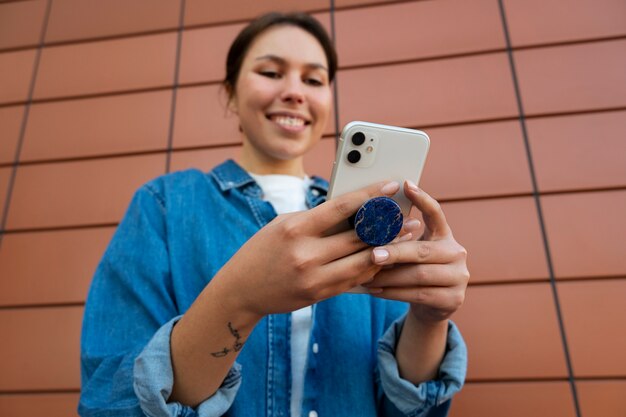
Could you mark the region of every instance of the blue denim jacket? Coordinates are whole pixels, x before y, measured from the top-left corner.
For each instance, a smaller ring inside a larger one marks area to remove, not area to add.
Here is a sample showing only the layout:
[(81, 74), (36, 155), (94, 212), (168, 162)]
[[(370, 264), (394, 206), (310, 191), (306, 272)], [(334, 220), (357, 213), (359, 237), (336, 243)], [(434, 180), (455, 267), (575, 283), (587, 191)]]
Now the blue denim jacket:
[[(291, 363), (290, 352), (290, 314), (267, 315), (254, 329), (218, 391), (194, 409), (168, 400), (174, 383), (170, 354), (170, 334), (174, 325), (224, 263), (256, 232), (277, 215), (270, 204), (262, 200), (262, 191), (250, 176), (233, 161), (227, 161), (207, 174), (193, 169), (166, 175), (149, 182), (137, 191), (95, 273), (85, 309), (81, 345), (81, 367), (82, 385), (79, 412), (82, 416), (288, 416), (290, 412)], [(314, 305), (312, 331), (307, 362), (302, 410), (302, 416), (446, 416), (451, 397), (463, 386), (467, 359), (466, 347), (455, 325), (450, 323), (446, 354), (437, 379), (415, 386), (399, 376), (394, 351), (408, 305), (359, 294), (344, 294)], [(312, 208), (325, 200), (327, 182), (315, 177), (307, 195), (307, 205)]]

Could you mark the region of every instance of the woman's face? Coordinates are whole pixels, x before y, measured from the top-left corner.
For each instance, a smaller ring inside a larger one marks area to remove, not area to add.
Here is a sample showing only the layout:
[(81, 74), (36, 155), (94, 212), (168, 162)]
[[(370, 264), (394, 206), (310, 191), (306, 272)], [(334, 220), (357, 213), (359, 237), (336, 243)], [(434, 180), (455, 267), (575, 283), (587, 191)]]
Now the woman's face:
[(245, 138), (242, 158), (244, 167), (259, 173), (271, 171), (272, 167), (294, 162), (301, 166), (303, 155), (320, 140), (330, 115), (332, 99), (325, 53), (317, 39), (307, 32), (294, 26), (276, 26), (265, 31), (254, 40), (243, 61), (230, 107), (238, 115)]

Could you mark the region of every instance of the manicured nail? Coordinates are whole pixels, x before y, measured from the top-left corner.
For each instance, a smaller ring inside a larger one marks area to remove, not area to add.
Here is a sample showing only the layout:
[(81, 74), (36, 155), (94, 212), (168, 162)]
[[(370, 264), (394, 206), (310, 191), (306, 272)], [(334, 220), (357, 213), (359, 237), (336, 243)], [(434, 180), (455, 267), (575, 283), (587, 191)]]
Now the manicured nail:
[(378, 263), (383, 262), (389, 258), (389, 252), (385, 249), (381, 248), (377, 248), (373, 250), (374, 258), (375, 262)]
[(408, 241), (412, 239), (413, 237), (412, 233), (410, 232), (402, 236), (398, 238), (397, 238), (396, 242), (398, 243)]
[(381, 288), (368, 288), (368, 292), (371, 294), (377, 294), (383, 292), (383, 289)]
[(386, 195), (391, 195), (396, 193), (399, 189), (399, 183), (394, 181), (386, 184), (381, 188), (381, 192)]
[(421, 224), (420, 220), (416, 219), (409, 219), (405, 222), (404, 227), (406, 229), (418, 229)]
[(406, 180), (407, 185), (409, 189), (415, 192), (418, 192), (419, 190), (416, 184), (410, 180)]

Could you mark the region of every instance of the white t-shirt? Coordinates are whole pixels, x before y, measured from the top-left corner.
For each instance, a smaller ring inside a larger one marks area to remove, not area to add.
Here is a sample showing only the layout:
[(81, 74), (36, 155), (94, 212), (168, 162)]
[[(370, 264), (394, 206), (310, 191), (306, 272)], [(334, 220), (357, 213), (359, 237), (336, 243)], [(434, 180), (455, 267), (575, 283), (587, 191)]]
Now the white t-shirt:
[[(308, 306), (293, 312), (291, 316), (291, 358), (292, 378), (291, 401), (290, 405), (292, 417), (300, 417), (304, 385), (305, 370), (312, 323), (312, 307)], [(263, 200), (270, 202), (279, 215), (293, 212), (306, 210), (306, 193), (311, 181), (308, 177), (302, 178), (286, 175), (264, 175), (250, 174), (263, 191)]]

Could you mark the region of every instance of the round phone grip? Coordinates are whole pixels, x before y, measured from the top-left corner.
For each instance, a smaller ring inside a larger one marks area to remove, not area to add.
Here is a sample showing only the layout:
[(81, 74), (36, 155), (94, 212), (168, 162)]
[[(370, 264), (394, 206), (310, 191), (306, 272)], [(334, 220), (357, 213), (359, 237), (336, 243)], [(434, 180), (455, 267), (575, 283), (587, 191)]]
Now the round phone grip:
[(359, 209), (353, 219), (353, 226), (358, 237), (365, 243), (371, 246), (382, 246), (394, 240), (397, 236), (402, 228), (403, 222), (403, 216), (400, 206), (392, 199), (388, 197), (376, 197), (365, 202)]

